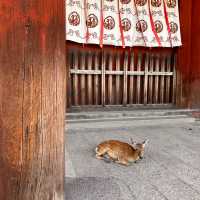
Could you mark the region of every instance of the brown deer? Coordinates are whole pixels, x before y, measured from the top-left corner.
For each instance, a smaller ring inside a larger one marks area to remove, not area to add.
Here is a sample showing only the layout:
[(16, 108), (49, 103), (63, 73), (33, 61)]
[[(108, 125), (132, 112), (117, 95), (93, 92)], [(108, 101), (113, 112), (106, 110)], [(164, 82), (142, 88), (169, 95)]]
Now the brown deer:
[(96, 158), (100, 159), (104, 159), (106, 155), (110, 159), (117, 163), (122, 164), (128, 166), (131, 162), (135, 162), (141, 158), (143, 158), (145, 145), (147, 144), (147, 140), (141, 143), (139, 143), (133, 142), (132, 138), (131, 141), (132, 145), (131, 145), (127, 143), (116, 140), (111, 140), (105, 141), (101, 143), (97, 146), (95, 150), (96, 152)]

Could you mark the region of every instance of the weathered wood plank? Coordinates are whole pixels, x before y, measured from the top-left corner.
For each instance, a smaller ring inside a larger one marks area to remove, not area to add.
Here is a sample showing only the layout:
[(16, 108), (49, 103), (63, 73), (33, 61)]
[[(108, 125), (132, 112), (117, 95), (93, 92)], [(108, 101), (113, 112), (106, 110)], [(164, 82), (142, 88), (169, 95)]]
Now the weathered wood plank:
[[(120, 77), (118, 74), (116, 77), (116, 104), (120, 104)], [(120, 55), (118, 52), (116, 55), (116, 71), (120, 71)]]
[[(136, 103), (139, 104), (141, 103), (141, 76), (138, 75), (137, 77), (136, 90)], [(138, 53), (137, 69), (138, 72), (141, 71), (142, 59), (142, 54), (140, 53)]]
[(102, 88), (101, 95), (101, 101), (103, 102), (101, 102), (104, 107), (105, 105), (105, 89), (106, 91), (105, 84), (105, 65), (106, 61), (105, 56), (106, 56), (104, 52), (102, 50), (102, 68), (101, 83), (101, 90)]
[[(134, 92), (134, 77), (132, 76), (130, 76), (129, 92), (129, 104), (133, 104)], [(134, 53), (131, 53), (131, 55), (130, 60), (131, 58), (130, 63), (130, 72), (134, 72)], [(128, 75), (128, 72), (127, 73)]]
[[(81, 105), (85, 105), (86, 103), (86, 78), (85, 74), (81, 74), (80, 77), (80, 91), (81, 101)], [(85, 52), (81, 52), (81, 56), (80, 69), (85, 70), (86, 61), (86, 57)]]
[[(77, 74), (74, 74), (73, 77), (73, 88), (74, 104), (75, 106), (79, 104), (79, 100), (78, 87), (78, 78)], [(73, 54), (73, 68), (74, 70), (78, 70), (78, 54), (77, 56), (78, 52), (76, 51), (74, 51)]]
[[(167, 76), (166, 79), (166, 103), (169, 103), (170, 99), (170, 81), (171, 77), (169, 76)], [(170, 72), (171, 70), (171, 56), (168, 56), (167, 59), (167, 72)]]
[[(157, 74), (155, 77), (155, 88), (154, 99), (154, 103), (157, 104), (158, 104), (158, 100), (159, 90), (159, 77)], [(158, 55), (156, 55), (156, 59), (155, 70), (157, 73), (159, 71), (160, 61), (160, 56)]]
[(54, 0), (48, 0), (13, 1), (1, 0), (0, 13), (0, 42), (1, 46), (0, 51), (0, 142), (0, 199), (3, 200), (63, 200), (64, 198), (64, 116), (66, 100), (66, 86), (65, 33), (63, 29), (65, 25), (64, 5), (64, 1)]
[(174, 63), (173, 68), (173, 90), (172, 94), (173, 92), (172, 96), (172, 100), (175, 105), (177, 101), (177, 74), (176, 67), (177, 57), (178, 56), (174, 55), (174, 61), (173, 65)]
[[(112, 74), (109, 74), (108, 79), (108, 104), (113, 104), (113, 83), (112, 83), (113, 81)], [(108, 67), (109, 71), (112, 71), (113, 67), (113, 65), (112, 54), (109, 54), (108, 57), (109, 61), (108, 59)], [(107, 74), (106, 71), (105, 73)]]
[(148, 90), (148, 103), (151, 104), (153, 103), (153, 76), (149, 74), (151, 74), (154, 70), (153, 68), (154, 66), (154, 57), (153, 53), (150, 57), (150, 61), (149, 72), (151, 73), (148, 73), (149, 77)]
[(146, 105), (147, 104), (148, 96), (147, 97), (148, 93), (147, 94), (148, 90), (148, 76), (147, 72), (148, 74), (149, 60), (149, 54), (147, 53), (145, 57), (145, 68), (144, 83), (144, 98), (143, 96), (144, 100), (144, 105)]
[[(164, 102), (165, 87), (165, 80), (164, 76), (161, 76), (160, 81), (160, 103), (163, 104)], [(161, 72), (164, 72), (165, 70), (166, 57), (164, 55), (161, 59)]]
[(73, 61), (72, 58), (73, 60), (73, 55), (71, 51), (68, 52), (67, 61), (67, 70), (66, 74), (67, 78), (67, 100), (66, 105), (68, 108), (72, 106), (72, 92), (73, 88), (72, 87), (73, 80), (72, 76), (70, 72), (71, 65)]
[[(88, 78), (87, 81), (87, 88), (88, 92), (87, 95), (88, 93), (87, 97), (88, 101), (87, 103), (90, 105), (92, 105), (93, 102), (92, 101), (93, 97), (92, 99), (93, 95), (92, 86), (92, 76), (90, 73), (87, 78)], [(91, 52), (88, 52), (87, 56), (88, 66), (88, 70), (91, 70), (92, 68), (92, 56)]]
[[(97, 105), (99, 104), (99, 89), (100, 85), (99, 82), (99, 78), (97, 74), (96, 74), (94, 78), (94, 104)], [(98, 71), (96, 70), (100, 71), (99, 75), (100, 73), (101, 75), (101, 70), (99, 70), (99, 54), (97, 53), (95, 53), (95, 64), (94, 62), (95, 66), (95, 71)]]
[[(139, 71), (127, 71), (127, 75), (134, 76), (140, 75), (141, 76), (145, 75), (145, 72), (147, 75), (158, 76), (173, 76), (173, 72), (159, 72), (153, 71), (155, 72), (147, 71), (149, 72)], [(101, 74), (101, 70), (82, 70), (76, 69), (78, 70), (72, 69), (70, 71), (71, 74), (76, 74), (93, 75), (97, 75)], [(105, 73), (107, 75), (124, 75), (124, 71), (116, 71), (106, 70)]]
[(128, 85), (127, 87), (128, 81), (127, 83), (128, 76), (127, 78), (128, 63), (128, 52), (125, 52), (124, 61), (124, 67), (123, 65), (124, 69), (123, 86), (123, 105), (126, 106), (127, 104), (127, 89)]

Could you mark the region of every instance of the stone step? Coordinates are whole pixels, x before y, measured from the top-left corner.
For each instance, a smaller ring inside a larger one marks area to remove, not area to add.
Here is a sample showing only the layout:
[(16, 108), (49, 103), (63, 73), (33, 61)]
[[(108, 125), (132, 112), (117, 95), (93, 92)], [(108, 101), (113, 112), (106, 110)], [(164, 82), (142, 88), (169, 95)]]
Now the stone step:
[(187, 118), (191, 118), (193, 117), (193, 113), (200, 111), (196, 109), (190, 110), (192, 109), (153, 109), (143, 110), (145, 109), (139, 110), (135, 110), (131, 109), (129, 110), (124, 110), (116, 111), (118, 110), (102, 111), (96, 111), (84, 112), (86, 111), (79, 112), (75, 112), (67, 113), (66, 116), (66, 121), (72, 123), (88, 122), (97, 121), (112, 121), (133, 120), (151, 120), (156, 119), (154, 120), (163, 119), (168, 119)]

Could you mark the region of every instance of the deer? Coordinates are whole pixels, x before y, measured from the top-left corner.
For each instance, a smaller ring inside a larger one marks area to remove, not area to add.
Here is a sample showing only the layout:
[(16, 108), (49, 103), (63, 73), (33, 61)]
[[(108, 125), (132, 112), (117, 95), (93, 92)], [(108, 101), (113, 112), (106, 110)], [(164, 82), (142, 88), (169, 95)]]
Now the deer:
[(148, 140), (146, 140), (141, 143), (137, 143), (135, 142), (131, 139), (131, 144), (125, 143), (127, 142), (123, 142), (116, 140), (108, 140), (98, 144), (95, 150), (97, 159), (105, 159), (106, 155), (107, 157), (107, 158), (119, 164), (120, 164), (127, 166), (131, 164), (129, 163), (135, 162), (135, 164), (138, 160), (143, 158), (144, 154), (144, 150)]

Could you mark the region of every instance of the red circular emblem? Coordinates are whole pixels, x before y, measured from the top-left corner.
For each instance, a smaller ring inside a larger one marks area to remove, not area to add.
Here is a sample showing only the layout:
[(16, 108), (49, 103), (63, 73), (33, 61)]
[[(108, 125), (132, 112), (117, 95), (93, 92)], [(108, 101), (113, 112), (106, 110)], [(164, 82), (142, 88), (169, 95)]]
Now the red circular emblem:
[(151, 5), (154, 7), (160, 7), (161, 5), (161, 0), (151, 0)]
[(176, 6), (176, 0), (167, 0), (167, 6), (170, 8), (175, 8)]
[(89, 15), (88, 15), (87, 19), (86, 24), (88, 28), (93, 28), (97, 26), (98, 24), (98, 19), (96, 15), (92, 14), (91, 14)]
[(121, 22), (123, 30), (125, 31), (123, 32), (129, 31), (131, 28), (131, 22), (128, 18), (124, 18)]
[(171, 22), (170, 25), (170, 32), (174, 34), (175, 33), (178, 31), (178, 26), (175, 22)]
[(148, 26), (146, 21), (142, 20), (141, 20), (137, 22), (136, 25), (136, 30), (139, 32), (145, 32), (147, 30)]
[(162, 32), (163, 28), (163, 25), (161, 21), (158, 20), (154, 22), (155, 29), (157, 33), (158, 33)]
[(111, 16), (109, 16), (105, 18), (104, 21), (104, 28), (110, 30), (112, 30), (115, 26), (115, 21), (113, 17)]
[(78, 26), (80, 23), (80, 17), (78, 13), (74, 11), (75, 12), (71, 12), (69, 15), (68, 20), (70, 24), (74, 26)]
[(140, 6), (144, 6), (147, 2), (147, 0), (137, 0), (135, 1), (136, 5)]
[(132, 0), (120, 0), (122, 4), (129, 4), (131, 1)]

